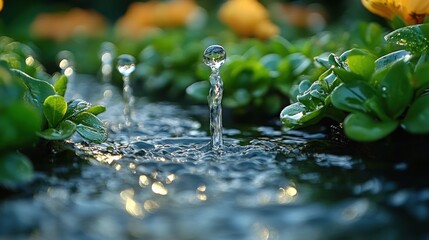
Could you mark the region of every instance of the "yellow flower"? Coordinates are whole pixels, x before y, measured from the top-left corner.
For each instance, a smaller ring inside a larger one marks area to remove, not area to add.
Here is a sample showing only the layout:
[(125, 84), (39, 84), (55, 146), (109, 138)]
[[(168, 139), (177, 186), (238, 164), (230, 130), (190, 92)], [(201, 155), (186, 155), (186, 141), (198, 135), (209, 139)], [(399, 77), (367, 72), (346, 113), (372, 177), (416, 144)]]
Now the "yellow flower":
[[(268, 12), (263, 5), (256, 0), (229, 0), (220, 7), (219, 13), (219, 17), (221, 21), (227, 25), (242, 37), (257, 37), (263, 39), (267, 39), (273, 36), (278, 35), (279, 31), (278, 27), (274, 24), (270, 22), (269, 16)], [(263, 28), (267, 27), (267, 29)]]
[(392, 19), (396, 15), (400, 16), (408, 25), (418, 24), (422, 23), (427, 15), (429, 15), (429, 0), (361, 0), (362, 4), (370, 11), (373, 13), (381, 16), (388, 19)]
[(76, 35), (95, 36), (93, 37), (100, 36), (105, 32), (107, 25), (105, 18), (97, 12), (90, 10), (86, 10), (78, 8), (73, 8), (66, 12), (44, 13), (38, 15), (31, 24), (31, 31), (34, 36), (41, 38), (47, 38), (59, 41), (64, 41)]
[(3, 0), (0, 0), (0, 12), (3, 8)]
[(139, 38), (144, 36), (161, 28), (169, 28), (185, 26), (196, 19), (192, 19), (199, 7), (194, 0), (182, 0), (160, 1), (153, 0), (146, 2), (135, 2), (131, 4), (126, 12), (116, 23), (116, 30), (117, 34), (124, 37)]

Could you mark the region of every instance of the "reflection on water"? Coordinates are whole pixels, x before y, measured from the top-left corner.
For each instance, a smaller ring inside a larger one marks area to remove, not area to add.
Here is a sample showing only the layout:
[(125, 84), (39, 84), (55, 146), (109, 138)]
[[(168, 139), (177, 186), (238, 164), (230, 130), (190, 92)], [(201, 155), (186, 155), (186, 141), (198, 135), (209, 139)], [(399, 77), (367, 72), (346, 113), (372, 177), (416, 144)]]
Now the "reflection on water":
[[(46, 158), (46, 166), (40, 172), (29, 193), (2, 200), (0, 204), (0, 239), (208, 239), (380, 239), (423, 239), (428, 236), (425, 223), (429, 221), (429, 178), (419, 150), (407, 160), (395, 148), (375, 145), (376, 151), (365, 145), (335, 142), (328, 139), (327, 133), (294, 131), (286, 134), (273, 127), (258, 127), (234, 129), (225, 129), (224, 151), (220, 153), (207, 148), (209, 142), (206, 107), (181, 107), (166, 103), (136, 102), (135, 109), (137, 124), (132, 128), (130, 139), (124, 126), (120, 94), (112, 89), (112, 94), (107, 100), (108, 111), (100, 116), (109, 125), (110, 135), (108, 142), (98, 145), (89, 145), (77, 137), (73, 139), (77, 156), (54, 155)], [(96, 84), (90, 79), (84, 79), (89, 84)], [(82, 94), (95, 97), (91, 92)], [(97, 89), (90, 86), (84, 89)]]

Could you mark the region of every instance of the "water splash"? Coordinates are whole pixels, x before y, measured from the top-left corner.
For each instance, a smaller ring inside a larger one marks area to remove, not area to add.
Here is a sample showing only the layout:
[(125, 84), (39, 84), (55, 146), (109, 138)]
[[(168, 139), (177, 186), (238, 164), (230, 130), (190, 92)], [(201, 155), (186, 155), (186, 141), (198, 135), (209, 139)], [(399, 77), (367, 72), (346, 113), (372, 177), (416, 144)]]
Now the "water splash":
[(210, 112), (210, 120), (211, 142), (211, 146), (213, 150), (221, 150), (223, 146), (222, 131), (222, 108), (221, 104), (223, 95), (223, 82), (220, 76), (219, 71), (220, 66), (225, 62), (226, 57), (226, 53), (223, 47), (219, 45), (211, 45), (204, 51), (203, 56), (204, 63), (211, 68), (212, 72), (210, 76), (210, 84), (211, 86), (208, 97), (208, 101)]
[(135, 60), (133, 56), (127, 54), (123, 54), (118, 57), (117, 66), (117, 68), (120, 73), (123, 77), (123, 83), (124, 81), (123, 90), (123, 96), (125, 105), (124, 107), (125, 123), (126, 127), (130, 127), (133, 123), (131, 115), (132, 115), (132, 108), (134, 103), (134, 99), (132, 94), (132, 90), (130, 84), (130, 75), (134, 72), (135, 68)]
[(115, 47), (113, 43), (109, 42), (103, 42), (100, 47), (99, 56), (101, 60), (101, 70), (102, 80), (104, 83), (108, 83), (111, 81), (112, 73), (113, 68), (112, 63), (115, 56)]

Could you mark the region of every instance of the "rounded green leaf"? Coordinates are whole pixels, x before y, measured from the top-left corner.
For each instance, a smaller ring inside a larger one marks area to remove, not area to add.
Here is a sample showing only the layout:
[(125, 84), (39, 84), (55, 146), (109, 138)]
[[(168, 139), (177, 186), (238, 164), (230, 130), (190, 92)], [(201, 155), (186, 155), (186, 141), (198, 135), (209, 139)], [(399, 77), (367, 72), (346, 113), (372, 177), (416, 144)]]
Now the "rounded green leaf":
[(71, 137), (76, 130), (76, 124), (69, 120), (65, 120), (60, 123), (56, 128), (50, 128), (43, 131), (37, 134), (41, 137), (48, 140), (63, 140), (68, 138)]
[(394, 131), (398, 127), (398, 122), (394, 121), (388, 121), (384, 122), (378, 121), (370, 116), (362, 113), (351, 113), (345, 118), (344, 123), (344, 128), (346, 136), (353, 140), (365, 142), (375, 141), (381, 139), (385, 137)]
[(411, 133), (418, 134), (425, 134), (429, 133), (429, 94), (426, 94), (417, 99), (411, 106), (408, 111), (406, 116), (404, 119), (402, 126), (405, 130)]
[(349, 52), (346, 62), (351, 72), (352, 72), (365, 78), (366, 79), (370, 79), (371, 76), (375, 69), (375, 62), (376, 58), (373, 55), (366, 52), (362, 50), (356, 49), (354, 49)]
[(107, 138), (107, 130), (103, 124), (100, 119), (99, 119), (94, 115), (90, 113), (86, 112), (83, 112), (79, 114), (72, 120), (78, 125), (76, 125), (76, 129), (79, 134), (80, 135), (85, 139), (89, 141), (99, 143), (105, 141)]
[(28, 158), (21, 154), (17, 153), (9, 153), (4, 155), (0, 155), (0, 184), (4, 185), (8, 187), (13, 187), (17, 184), (25, 183), (31, 181), (33, 177), (33, 167), (31, 163)]
[(64, 98), (64, 97), (58, 95), (55, 95), (47, 97), (43, 104), (43, 111), (48, 122), (51, 128), (55, 128), (58, 124), (63, 118), (67, 110), (67, 104)]
[(378, 89), (385, 103), (386, 109), (387, 114), (392, 118), (396, 118), (400, 116), (404, 111), (410, 102), (413, 96), (413, 88), (411, 82), (411, 70), (409, 66), (404, 62), (398, 62), (392, 66), (383, 79), (381, 79), (378, 85)]
[(299, 102), (296, 102), (286, 107), (281, 111), (280, 118), (284, 125), (289, 128), (297, 128), (306, 126), (310, 125), (319, 121), (323, 116), (322, 112), (323, 108), (317, 108), (316, 110), (312, 111), (307, 111), (306, 106)]
[(368, 107), (370, 101), (375, 101), (378, 106), (380, 104), (378, 98), (377, 98), (375, 90), (368, 85), (363, 82), (356, 82), (354, 83), (346, 84), (342, 84), (333, 91), (331, 96), (331, 100), (334, 106), (339, 109), (350, 112), (361, 112), (365, 113), (372, 112), (374, 111)]

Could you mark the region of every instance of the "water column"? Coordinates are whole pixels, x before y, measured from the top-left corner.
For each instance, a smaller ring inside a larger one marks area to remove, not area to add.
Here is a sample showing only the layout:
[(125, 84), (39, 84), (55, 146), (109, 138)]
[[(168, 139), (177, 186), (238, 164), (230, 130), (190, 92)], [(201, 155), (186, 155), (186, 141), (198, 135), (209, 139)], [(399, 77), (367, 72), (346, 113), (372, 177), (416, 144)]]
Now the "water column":
[(134, 103), (134, 99), (132, 94), (132, 90), (130, 84), (130, 77), (131, 73), (133, 73), (135, 69), (135, 60), (133, 56), (127, 54), (123, 54), (118, 57), (117, 64), (117, 68), (120, 74), (122, 75), (124, 84), (123, 85), (123, 91), (124, 105), (125, 125), (128, 129), (132, 124), (133, 122), (131, 117), (132, 109)]
[(219, 45), (211, 45), (204, 51), (203, 56), (204, 63), (211, 68), (210, 83), (211, 87), (209, 91), (208, 100), (210, 115), (210, 124), (211, 140), (210, 144), (213, 150), (217, 151), (223, 149), (222, 124), (222, 108), (223, 86), (223, 82), (220, 76), (219, 71), (220, 66), (225, 62), (226, 57), (226, 53), (223, 47)]

